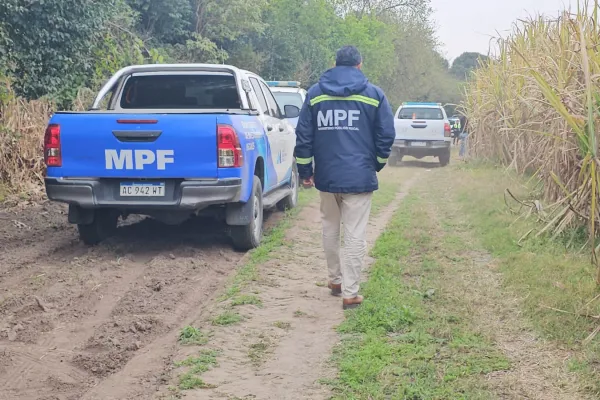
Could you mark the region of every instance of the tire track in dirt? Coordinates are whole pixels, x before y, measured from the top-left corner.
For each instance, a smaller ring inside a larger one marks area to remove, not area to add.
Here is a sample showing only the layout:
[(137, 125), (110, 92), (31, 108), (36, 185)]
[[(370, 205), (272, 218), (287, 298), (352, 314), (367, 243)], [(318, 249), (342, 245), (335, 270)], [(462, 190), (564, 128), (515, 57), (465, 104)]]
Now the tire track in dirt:
[[(294, 227), (288, 231), (286, 245), (267, 262), (259, 267), (260, 277), (259, 283), (250, 285), (244, 292), (258, 293), (264, 307), (244, 306), (238, 309), (245, 318), (239, 325), (215, 329), (212, 333), (212, 339), (208, 346), (223, 352), (218, 358), (219, 366), (201, 376), (203, 380), (214, 388), (186, 392), (184, 397), (192, 399), (226, 399), (230, 398), (267, 400), (304, 399), (315, 400), (329, 398), (329, 390), (317, 383), (318, 379), (336, 375), (329, 363), (332, 349), (340, 339), (334, 329), (344, 318), (340, 299), (330, 296), (328, 290), (320, 286), (326, 281), (326, 269), (321, 243), (320, 213), (318, 201), (302, 210)], [(368, 239), (369, 249), (385, 227), (407, 190), (425, 170), (420, 167), (385, 169), (381, 179), (397, 181), (401, 188), (394, 201), (370, 220)], [(197, 319), (193, 326), (206, 327), (210, 325), (210, 319), (228, 304), (216, 304)], [(182, 360), (197, 353), (198, 348), (180, 347), (175, 360)], [(177, 386), (177, 376), (185, 370), (175, 370), (171, 375), (171, 386)], [(163, 387), (158, 398), (169, 398), (169, 391)]]
[[(489, 252), (485, 251), (471, 230), (465, 217), (461, 217), (455, 208), (440, 207), (430, 200), (426, 202), (431, 220), (439, 225), (442, 219), (454, 227), (453, 235), (464, 243), (470, 243), (468, 253), (459, 255), (469, 262), (452, 263), (444, 277), (448, 283), (446, 296), (460, 298), (468, 304), (468, 312), (472, 319), (471, 323), (474, 331), (481, 331), (501, 350), (510, 361), (511, 367), (506, 371), (493, 372), (487, 376), (487, 385), (496, 398), (503, 399), (562, 400), (592, 399), (582, 391), (576, 374), (569, 373), (567, 363), (572, 355), (568, 350), (562, 349), (540, 337), (534, 330), (530, 322), (522, 315), (520, 299), (505, 289), (502, 284), (503, 276), (497, 269), (497, 262)], [(441, 195), (445, 200), (442, 204), (452, 204), (455, 196), (443, 181), (449, 178), (447, 174), (440, 174), (429, 180), (428, 185), (420, 188), (424, 199), (430, 199)], [(444, 240), (441, 227), (433, 231), (438, 240)], [(433, 187), (444, 188), (445, 192), (432, 189)]]
[[(48, 381), (52, 381), (57, 386), (70, 389), (62, 394), (73, 396), (77, 394), (77, 388), (86, 382), (91, 383), (87, 374), (64, 362), (71, 357), (71, 352), (53, 352), (49, 353), (47, 347), (24, 345), (17, 347), (13, 347), (9, 350), (4, 350), (5, 354), (10, 354), (11, 364), (9, 373), (2, 376), (2, 381), (8, 383), (0, 389), (0, 399), (38, 398), (44, 393), (48, 394)], [(0, 348), (0, 354), (4, 353)], [(60, 364), (60, 368), (55, 367)], [(57, 395), (61, 393), (51, 393)]]
[(11, 269), (3, 268), (12, 261), (18, 261), (17, 267), (21, 267), (36, 260), (36, 257), (44, 256), (58, 247), (72, 245), (74, 236), (61, 234), (70, 228), (67, 222), (67, 209), (64, 205), (47, 202), (41, 205), (29, 207), (21, 210), (0, 210), (0, 256), (0, 263), (3, 267), (0, 271), (0, 279)]
[[(154, 342), (160, 343), (166, 333), (171, 344), (177, 339), (170, 332), (200, 306), (216, 290), (243, 255), (233, 252), (223, 226), (212, 221), (194, 220), (181, 227), (167, 227), (149, 219), (122, 224), (116, 237), (97, 247), (89, 248), (79, 243), (75, 229), (67, 225), (64, 212), (35, 214), (45, 208), (33, 207), (16, 214), (0, 211), (3, 219), (18, 220), (23, 224), (3, 225), (0, 229), (0, 377), (0, 399), (82, 399), (90, 389), (103, 388), (104, 382), (125, 369), (135, 375), (127, 363), (153, 351)], [(160, 356), (168, 357), (170, 352), (159, 352), (157, 362), (141, 365), (145, 371), (150, 368), (158, 380), (165, 364)], [(138, 388), (142, 382), (135, 380), (134, 385)], [(108, 399), (107, 395), (101, 394), (99, 399)], [(61, 227), (48, 229), (48, 224)]]

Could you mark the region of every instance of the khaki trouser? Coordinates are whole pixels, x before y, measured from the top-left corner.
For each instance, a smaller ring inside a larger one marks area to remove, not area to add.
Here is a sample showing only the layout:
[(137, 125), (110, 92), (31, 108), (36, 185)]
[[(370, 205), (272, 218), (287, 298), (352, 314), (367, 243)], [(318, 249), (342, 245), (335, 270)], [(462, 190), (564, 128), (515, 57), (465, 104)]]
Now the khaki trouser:
[[(342, 296), (347, 299), (354, 298), (358, 295), (362, 265), (366, 254), (366, 230), (370, 214), (372, 193), (352, 194), (338, 194), (321, 192), (321, 213), (323, 229), (323, 245), (329, 272), (329, 280), (335, 284), (342, 284)], [(340, 242), (341, 224), (344, 228), (344, 235), (343, 258), (340, 257)]]

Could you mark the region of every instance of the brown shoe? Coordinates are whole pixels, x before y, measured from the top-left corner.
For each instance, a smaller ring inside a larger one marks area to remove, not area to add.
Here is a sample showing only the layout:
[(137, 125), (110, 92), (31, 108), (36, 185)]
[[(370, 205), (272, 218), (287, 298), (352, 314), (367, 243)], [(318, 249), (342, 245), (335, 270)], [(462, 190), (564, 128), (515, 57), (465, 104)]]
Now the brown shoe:
[(330, 282), (328, 286), (328, 287), (331, 291), (331, 295), (334, 296), (341, 296), (342, 292), (342, 285), (340, 284), (334, 284)]
[(354, 298), (350, 299), (343, 299), (343, 308), (344, 310), (353, 309), (358, 307), (362, 304), (363, 300), (363, 296), (358, 295)]

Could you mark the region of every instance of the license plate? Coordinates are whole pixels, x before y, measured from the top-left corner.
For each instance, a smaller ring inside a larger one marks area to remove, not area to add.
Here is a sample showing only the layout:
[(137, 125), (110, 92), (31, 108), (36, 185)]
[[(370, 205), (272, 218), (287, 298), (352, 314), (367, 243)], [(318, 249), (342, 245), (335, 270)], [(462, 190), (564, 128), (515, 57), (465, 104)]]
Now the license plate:
[(416, 147), (426, 147), (426, 143), (424, 142), (411, 142), (411, 146)]
[(120, 188), (120, 196), (125, 197), (165, 197), (165, 183), (121, 183)]

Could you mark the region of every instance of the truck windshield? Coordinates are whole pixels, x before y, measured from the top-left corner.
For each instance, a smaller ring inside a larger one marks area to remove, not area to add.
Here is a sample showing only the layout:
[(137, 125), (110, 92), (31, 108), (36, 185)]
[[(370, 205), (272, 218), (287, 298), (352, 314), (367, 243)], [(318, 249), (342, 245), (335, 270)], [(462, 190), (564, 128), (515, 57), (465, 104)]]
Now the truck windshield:
[(441, 109), (437, 108), (427, 108), (410, 107), (406, 108), (402, 108), (398, 116), (398, 119), (413, 120), (419, 119), (420, 120), (443, 120), (444, 118)]
[(121, 109), (240, 109), (241, 105), (234, 75), (217, 73), (185, 75), (178, 74), (170, 75), (143, 75), (130, 77), (126, 82), (120, 102)]
[(281, 110), (285, 110), (284, 109), (286, 105), (292, 105), (302, 109), (303, 103), (300, 93), (280, 92), (273, 92), (277, 102)]

